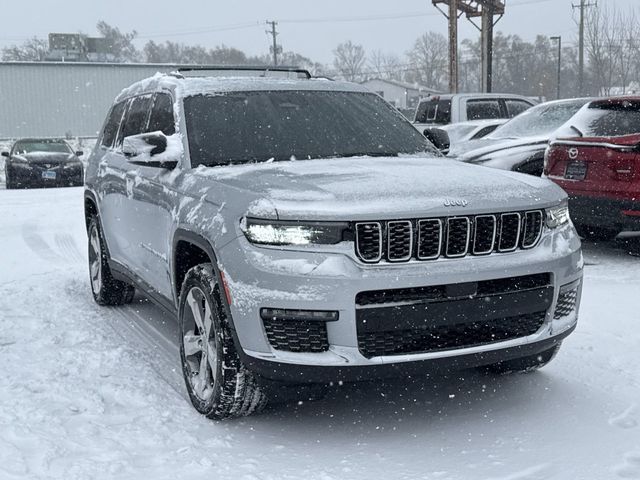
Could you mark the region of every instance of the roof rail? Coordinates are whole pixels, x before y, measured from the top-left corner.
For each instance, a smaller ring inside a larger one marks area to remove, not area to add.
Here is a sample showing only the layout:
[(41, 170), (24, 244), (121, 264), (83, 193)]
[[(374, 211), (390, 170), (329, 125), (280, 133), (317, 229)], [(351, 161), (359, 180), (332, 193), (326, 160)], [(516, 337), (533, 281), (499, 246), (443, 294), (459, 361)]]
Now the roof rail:
[(172, 72), (179, 74), (183, 72), (203, 72), (210, 71), (214, 72), (221, 71), (234, 71), (257, 72), (261, 72), (262, 76), (266, 76), (270, 72), (275, 72), (294, 73), (307, 79), (313, 78), (308, 70), (291, 66), (249, 66), (245, 65), (235, 66), (226, 65), (224, 66), (197, 66), (181, 67), (177, 69), (177, 72)]

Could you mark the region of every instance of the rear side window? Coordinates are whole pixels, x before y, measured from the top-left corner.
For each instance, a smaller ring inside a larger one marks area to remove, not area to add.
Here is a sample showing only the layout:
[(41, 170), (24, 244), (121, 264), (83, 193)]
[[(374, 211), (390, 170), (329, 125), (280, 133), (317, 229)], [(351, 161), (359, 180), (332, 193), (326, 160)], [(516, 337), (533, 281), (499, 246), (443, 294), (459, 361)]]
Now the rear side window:
[(487, 100), (471, 100), (467, 101), (467, 120), (495, 119), (502, 118), (500, 107), (499, 100), (495, 99)]
[(579, 111), (573, 119), (569, 122), (574, 128), (573, 135), (578, 131), (584, 136), (597, 137), (608, 137), (630, 135), (640, 133), (640, 102), (633, 100), (626, 100), (621, 102), (606, 101), (594, 102), (587, 107)]
[(123, 127), (118, 140), (118, 145), (124, 137), (139, 134), (145, 132), (151, 104), (152, 95), (143, 95), (132, 98), (131, 100), (125, 118)]
[(126, 102), (121, 102), (113, 106), (103, 132), (101, 144), (106, 147), (111, 147), (113, 144), (117, 134), (124, 110)]
[(155, 97), (148, 124), (147, 131), (148, 132), (160, 131), (168, 136), (175, 134), (175, 123), (173, 111), (173, 104), (171, 96), (165, 93), (158, 93)]
[(439, 100), (431, 99), (423, 102), (419, 105), (415, 121), (419, 123), (433, 123), (446, 124), (451, 123), (451, 100)]
[(508, 114), (508, 118), (512, 118), (530, 108), (531, 106), (530, 104), (522, 100), (506, 99), (505, 102), (507, 109)]

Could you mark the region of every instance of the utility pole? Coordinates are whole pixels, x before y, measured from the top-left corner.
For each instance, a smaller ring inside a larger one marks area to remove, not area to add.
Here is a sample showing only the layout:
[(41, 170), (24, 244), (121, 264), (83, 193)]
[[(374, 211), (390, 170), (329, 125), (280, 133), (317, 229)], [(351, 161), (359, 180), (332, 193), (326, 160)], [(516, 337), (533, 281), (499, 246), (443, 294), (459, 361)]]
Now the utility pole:
[[(492, 86), (493, 27), (505, 12), (505, 0), (432, 0), (433, 5), (437, 8), (449, 19), (449, 60), (450, 82), (449, 87), (452, 94), (458, 91), (457, 46), (457, 20), (459, 15), (466, 14), (467, 18), (481, 33), (482, 66), (481, 86), (482, 92), (492, 92)], [(480, 27), (471, 19), (475, 17), (481, 17), (481, 23)], [(448, 8), (448, 13), (441, 9), (438, 4), (447, 4)], [(498, 19), (494, 20), (495, 15), (499, 15)]]
[(586, 0), (580, 0), (580, 5), (572, 5), (573, 9), (579, 8), (580, 11), (579, 16), (579, 82), (579, 95), (584, 95), (584, 35), (585, 13), (586, 8), (593, 7), (597, 7), (597, 3), (587, 3)]
[(561, 95), (561, 66), (562, 44), (562, 36), (550, 36), (550, 40), (558, 42), (557, 63), (557, 99), (560, 99)]
[(274, 66), (278, 66), (278, 59), (277, 57), (278, 53), (277, 36), (278, 34), (276, 30), (277, 22), (275, 21), (266, 21), (266, 25), (271, 25), (271, 30), (267, 30), (266, 33), (272, 35), (273, 44), (271, 48), (273, 56), (273, 62)]
[(457, 27), (458, 14), (457, 11), (457, 0), (449, 0), (449, 12), (448, 16), (449, 24), (449, 89), (450, 93), (458, 93), (458, 76), (457, 53), (458, 42)]

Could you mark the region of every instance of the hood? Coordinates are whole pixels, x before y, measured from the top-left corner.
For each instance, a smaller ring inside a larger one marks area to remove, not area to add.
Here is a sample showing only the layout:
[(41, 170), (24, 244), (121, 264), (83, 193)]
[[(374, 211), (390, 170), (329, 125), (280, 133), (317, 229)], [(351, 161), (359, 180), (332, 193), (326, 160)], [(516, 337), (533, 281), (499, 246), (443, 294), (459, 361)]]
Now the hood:
[(14, 155), (12, 158), (25, 160), (32, 164), (46, 164), (57, 165), (70, 162), (77, 162), (81, 161), (72, 153), (48, 152), (32, 152), (21, 155)]
[[(239, 166), (204, 168), (195, 169), (195, 174), (245, 192), (242, 196), (252, 202), (246, 213), (250, 216), (296, 220), (377, 220), (494, 212), (538, 208), (555, 204), (565, 195), (560, 188), (546, 180), (525, 175), (461, 163), (447, 158), (427, 157), (361, 157), (355, 158), (277, 162)], [(217, 185), (210, 188), (212, 196)]]
[(549, 140), (549, 136), (536, 136), (534, 137), (526, 137), (505, 139), (499, 138), (486, 138), (467, 141), (454, 146), (450, 150), (448, 156), (466, 162), (472, 162), (476, 159), (486, 155), (514, 148), (547, 144)]

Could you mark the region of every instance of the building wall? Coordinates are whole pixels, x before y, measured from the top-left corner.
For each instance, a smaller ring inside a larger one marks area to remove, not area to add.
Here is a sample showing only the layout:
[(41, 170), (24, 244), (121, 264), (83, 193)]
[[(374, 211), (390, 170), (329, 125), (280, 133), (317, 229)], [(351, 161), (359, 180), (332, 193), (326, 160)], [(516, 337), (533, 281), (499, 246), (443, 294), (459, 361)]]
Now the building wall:
[(41, 62), (0, 62), (0, 139), (14, 138), (30, 136), (96, 136), (115, 97), (124, 88), (134, 82), (153, 75), (157, 72), (168, 72), (176, 69), (176, 65), (74, 63)]
[(379, 80), (375, 79), (363, 82), (363, 85), (372, 91), (381, 95), (384, 99), (398, 108), (407, 108), (407, 92), (409, 91), (402, 87)]

